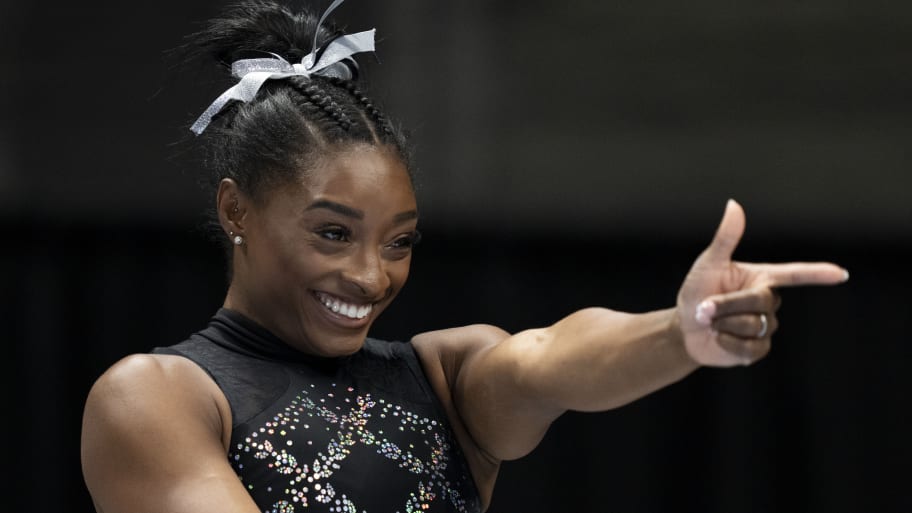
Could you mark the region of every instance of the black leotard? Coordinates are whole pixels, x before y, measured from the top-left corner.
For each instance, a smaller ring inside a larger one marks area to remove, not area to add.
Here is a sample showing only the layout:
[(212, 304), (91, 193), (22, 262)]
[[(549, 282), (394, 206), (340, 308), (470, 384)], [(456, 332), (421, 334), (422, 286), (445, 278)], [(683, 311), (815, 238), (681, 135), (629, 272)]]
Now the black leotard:
[(453, 435), (441, 404), (430, 386), (410, 342), (384, 342), (368, 338), (360, 352), (344, 358), (314, 358), (296, 351), (259, 325), (236, 312), (220, 308), (207, 327), (176, 346), (153, 348), (153, 353), (182, 355), (197, 363), (215, 380), (230, 404), (233, 423), (228, 459), (262, 512), (274, 513), (341, 512), (349, 513), (481, 512), (480, 500), (464, 458)]

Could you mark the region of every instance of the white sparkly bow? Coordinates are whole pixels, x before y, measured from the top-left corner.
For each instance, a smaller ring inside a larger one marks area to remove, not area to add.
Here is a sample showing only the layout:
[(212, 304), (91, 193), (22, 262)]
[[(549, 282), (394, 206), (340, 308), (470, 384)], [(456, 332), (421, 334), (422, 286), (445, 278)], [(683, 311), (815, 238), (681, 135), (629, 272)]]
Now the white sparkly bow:
[(232, 63), (232, 75), (241, 81), (222, 93), (193, 124), (189, 129), (198, 135), (202, 133), (214, 117), (232, 100), (248, 102), (254, 99), (258, 91), (267, 80), (287, 78), (293, 76), (302, 76), (307, 77), (311, 75), (334, 76), (345, 78), (344, 73), (340, 66), (332, 66), (357, 53), (375, 51), (374, 40), (375, 29), (339, 37), (328, 44), (316, 63), (313, 62), (316, 50), (305, 56), (300, 63), (292, 64), (276, 54), (274, 58), (243, 59)]

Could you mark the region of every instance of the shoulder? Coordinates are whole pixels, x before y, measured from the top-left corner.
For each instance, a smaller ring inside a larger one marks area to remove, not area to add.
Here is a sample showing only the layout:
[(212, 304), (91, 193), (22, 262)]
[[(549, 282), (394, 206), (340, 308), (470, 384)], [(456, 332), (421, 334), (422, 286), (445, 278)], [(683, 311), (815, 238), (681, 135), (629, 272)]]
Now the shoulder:
[(485, 324), (474, 324), (465, 326), (426, 332), (414, 336), (411, 341), (416, 350), (423, 359), (428, 356), (435, 355), (443, 359), (447, 357), (467, 357), (480, 350), (494, 346), (511, 336), (510, 333), (496, 326)]
[(213, 429), (220, 433), (225, 415), (229, 411), (219, 403), (223, 401), (217, 387), (205, 371), (187, 358), (175, 355), (153, 354), (133, 354), (125, 357), (111, 366), (94, 382), (87, 396), (84, 413), (83, 425), (88, 435), (96, 432), (127, 433), (136, 428), (145, 433), (156, 427), (186, 421), (191, 414), (201, 419)]
[(439, 369), (443, 373), (450, 388), (454, 387), (462, 369), (473, 360), (493, 349), (505, 340), (511, 337), (510, 333), (496, 326), (485, 324), (475, 324), (465, 326), (439, 330), (422, 333), (413, 337), (411, 342), (415, 350), (426, 369), (431, 368)]
[(114, 364), (97, 379), (88, 394), (83, 415), (80, 450), (84, 481), (99, 511), (120, 512), (143, 510), (151, 513), (193, 511), (201, 504), (229, 501), (222, 511), (253, 511), (249, 496), (239, 483), (225, 456), (230, 435), (230, 411), (214, 383), (202, 369), (186, 358), (174, 355), (137, 354), (126, 357)]
[(103, 399), (110, 396), (127, 396), (138, 399), (143, 396), (154, 395), (181, 385), (197, 385), (206, 378), (204, 371), (188, 359), (180, 356), (167, 354), (134, 354), (122, 358), (105, 371), (94, 383), (89, 394), (90, 398)]

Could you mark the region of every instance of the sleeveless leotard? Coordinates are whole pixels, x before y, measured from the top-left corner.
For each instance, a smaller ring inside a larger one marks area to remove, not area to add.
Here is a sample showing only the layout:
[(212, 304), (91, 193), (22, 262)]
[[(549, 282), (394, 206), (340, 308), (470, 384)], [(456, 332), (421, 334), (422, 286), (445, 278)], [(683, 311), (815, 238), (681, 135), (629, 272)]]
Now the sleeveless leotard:
[(440, 402), (432, 390), (410, 343), (381, 341), (368, 338), (360, 352), (344, 358), (314, 358), (296, 351), (259, 325), (235, 311), (220, 308), (206, 328), (174, 346), (153, 348), (152, 353), (183, 355), (201, 366), (214, 380), (228, 399), (233, 421), (228, 460), (263, 513), (374, 513), (449, 512), (476, 513), (481, 511), (479, 496)]

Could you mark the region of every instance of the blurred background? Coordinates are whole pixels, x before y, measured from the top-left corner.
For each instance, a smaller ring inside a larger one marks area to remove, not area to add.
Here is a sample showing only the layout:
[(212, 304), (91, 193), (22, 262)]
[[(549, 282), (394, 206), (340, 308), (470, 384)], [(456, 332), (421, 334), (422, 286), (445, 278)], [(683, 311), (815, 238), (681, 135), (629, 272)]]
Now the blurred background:
[[(669, 307), (691, 262), (710, 239), (728, 198), (740, 200), (748, 215), (747, 232), (735, 258), (755, 261), (829, 260), (849, 268), (853, 279), (840, 287), (784, 290), (780, 329), (769, 357), (748, 369), (701, 369), (679, 383), (615, 411), (566, 415), (556, 422), (537, 452), (504, 465), (490, 512), (623, 512), (912, 511), (910, 417), (912, 209), (912, 3), (895, 1), (729, 0), (407, 2), (348, 0), (332, 17), (351, 31), (378, 28), (377, 59), (361, 59), (372, 96), (415, 134), (423, 240), (416, 252), (411, 281), (372, 335), (401, 340), (425, 330), (478, 322), (495, 323), (511, 331), (546, 325), (582, 306), (598, 305), (634, 312)], [(83, 401), (94, 379), (122, 356), (177, 342), (204, 325), (223, 299), (225, 270), (221, 252), (199, 229), (211, 200), (198, 187), (187, 127), (228, 84), (207, 72), (179, 67), (167, 53), (217, 11), (221, 2), (47, 2), (0, 3), (0, 217), (0, 308), (4, 323), (7, 469), (5, 510), (93, 512), (82, 480), (78, 449)]]

